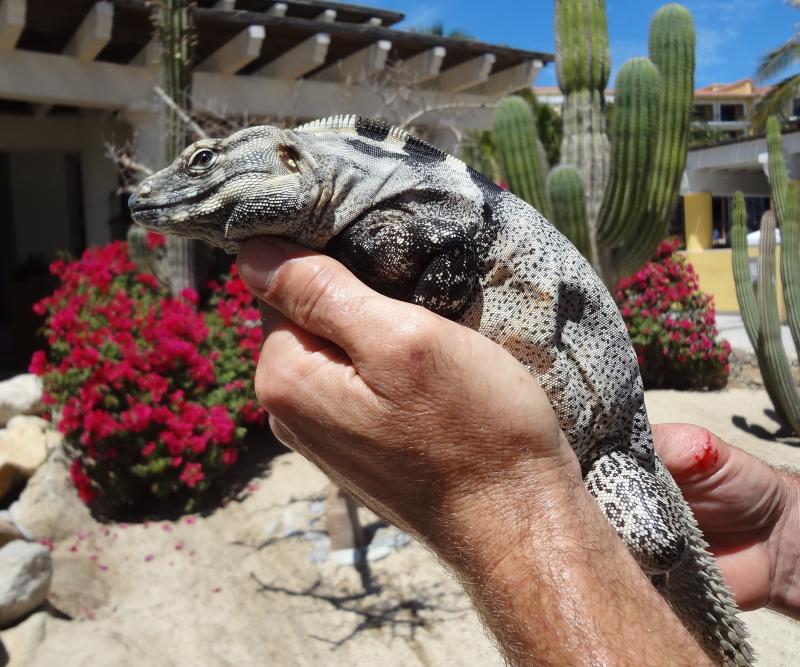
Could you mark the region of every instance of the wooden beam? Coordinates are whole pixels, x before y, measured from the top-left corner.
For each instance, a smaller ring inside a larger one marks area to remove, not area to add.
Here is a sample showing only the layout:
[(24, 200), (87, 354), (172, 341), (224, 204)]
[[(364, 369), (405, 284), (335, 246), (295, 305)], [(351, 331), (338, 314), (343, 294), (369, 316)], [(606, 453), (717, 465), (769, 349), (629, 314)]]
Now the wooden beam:
[(218, 0), (213, 6), (214, 9), (226, 10), (230, 11), (235, 9), (236, 0)]
[(529, 60), (489, 76), (485, 83), (469, 89), (473, 93), (493, 97), (498, 97), (531, 86), (543, 65), (542, 60)]
[[(115, 110), (152, 112), (155, 107), (154, 88), (157, 82), (157, 73), (146, 68), (99, 61), (83, 62), (68, 56), (16, 49), (0, 52), (0, 99), (18, 100), (36, 104), (64, 105)], [(339, 83), (310, 80), (299, 82), (248, 76), (232, 76), (196, 71), (193, 81), (193, 106), (198, 111), (218, 111), (221, 100), (232, 110), (247, 110), (251, 116), (314, 118), (338, 113), (374, 115), (387, 113), (385, 96), (364, 86), (353, 86), (344, 90)], [(486, 129), (491, 127), (493, 108), (486, 98), (466, 93), (444, 94), (439, 91), (418, 88), (414, 100), (400, 100), (392, 107), (390, 120), (398, 122), (418, 113), (420, 109), (428, 109), (425, 113), (414, 117), (414, 122), (429, 125), (445, 122), (463, 129)]]
[(93, 61), (95, 58), (111, 39), (114, 9), (112, 3), (105, 0), (94, 4), (76, 31), (65, 49), (64, 54), (74, 57), (84, 62)]
[(370, 17), (364, 24), (378, 27), (382, 25), (382, 19), (379, 17)]
[(446, 49), (440, 46), (436, 46), (398, 63), (393, 68), (398, 75), (398, 79), (405, 85), (415, 85), (434, 78), (439, 75), (442, 63), (446, 53)]
[(138, 67), (145, 67), (151, 69), (156, 69), (160, 66), (161, 52), (160, 46), (157, 39), (151, 39), (145, 46), (130, 62), (130, 65)]
[(283, 2), (276, 2), (264, 12), (266, 16), (281, 17), (285, 16), (288, 7), (287, 3)]
[(330, 43), (330, 36), (325, 33), (317, 33), (283, 54), (255, 72), (255, 76), (292, 80), (298, 79), (309, 72), (324, 64)]
[(320, 14), (315, 17), (315, 20), (323, 22), (335, 22), (337, 15), (337, 11), (333, 9), (324, 9)]
[(440, 75), (438, 81), (438, 89), (444, 92), (458, 92), (484, 82), (488, 79), (490, 71), (496, 59), (495, 54), (487, 53), (450, 68)]
[(201, 71), (215, 72), (232, 75), (260, 56), (262, 46), (265, 36), (265, 28), (260, 25), (253, 25), (241, 32), (221, 47), (202, 62), (197, 69)]
[(25, 26), (26, 18), (26, 0), (0, 0), (0, 50), (6, 50), (15, 48), (17, 42)]
[(338, 82), (357, 79), (384, 70), (388, 54), (391, 49), (391, 42), (387, 40), (380, 40), (331, 65), (311, 78), (320, 81), (329, 81)]

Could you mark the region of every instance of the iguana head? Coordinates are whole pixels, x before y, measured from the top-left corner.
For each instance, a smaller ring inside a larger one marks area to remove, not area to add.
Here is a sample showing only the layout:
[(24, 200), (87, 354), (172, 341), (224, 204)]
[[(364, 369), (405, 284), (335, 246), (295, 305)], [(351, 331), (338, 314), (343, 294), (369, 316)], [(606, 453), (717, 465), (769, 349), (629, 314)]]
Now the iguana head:
[(292, 132), (269, 126), (257, 126), (237, 132), (225, 139), (203, 139), (186, 148), (171, 165), (142, 181), (128, 200), (134, 222), (154, 231), (205, 240), (232, 253), (237, 251), (241, 241), (252, 236), (269, 234), (284, 235), (307, 220), (319, 198), (320, 188), (315, 171), (315, 160), (303, 147)]

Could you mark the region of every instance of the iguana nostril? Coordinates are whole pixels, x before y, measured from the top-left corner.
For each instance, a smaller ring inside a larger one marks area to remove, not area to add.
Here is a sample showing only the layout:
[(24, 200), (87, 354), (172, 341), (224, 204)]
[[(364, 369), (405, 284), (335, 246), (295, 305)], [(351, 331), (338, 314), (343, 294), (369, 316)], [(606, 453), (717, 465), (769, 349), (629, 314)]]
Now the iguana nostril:
[(144, 181), (146, 182), (141, 183), (139, 187), (139, 192), (137, 193), (141, 196), (146, 196), (150, 194), (152, 190), (152, 186), (150, 182)]

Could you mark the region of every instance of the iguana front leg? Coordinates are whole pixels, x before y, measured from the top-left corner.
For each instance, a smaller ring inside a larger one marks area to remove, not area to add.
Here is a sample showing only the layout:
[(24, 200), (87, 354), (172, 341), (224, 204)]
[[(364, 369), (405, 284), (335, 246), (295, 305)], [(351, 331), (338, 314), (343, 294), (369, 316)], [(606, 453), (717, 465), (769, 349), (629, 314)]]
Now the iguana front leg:
[(380, 209), (368, 213), (351, 225), (329, 244), (325, 251), (341, 261), (361, 279), (375, 289), (389, 296), (418, 304), (443, 316), (453, 318), (463, 310), (473, 290), (478, 267), (474, 241), (452, 225), (417, 218), (402, 210)]

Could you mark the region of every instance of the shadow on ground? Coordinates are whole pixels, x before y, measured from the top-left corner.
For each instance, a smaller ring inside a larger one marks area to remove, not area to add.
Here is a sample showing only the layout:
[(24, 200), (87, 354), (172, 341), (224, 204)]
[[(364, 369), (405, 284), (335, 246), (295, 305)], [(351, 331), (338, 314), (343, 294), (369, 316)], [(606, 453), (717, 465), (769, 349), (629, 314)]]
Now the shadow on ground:
[(756, 422), (749, 422), (744, 416), (738, 415), (732, 416), (731, 420), (734, 426), (747, 433), (761, 439), (773, 441), (795, 447), (800, 447), (800, 437), (796, 436), (792, 430), (781, 420), (773, 409), (766, 409), (762, 412), (773, 423), (772, 430)]

